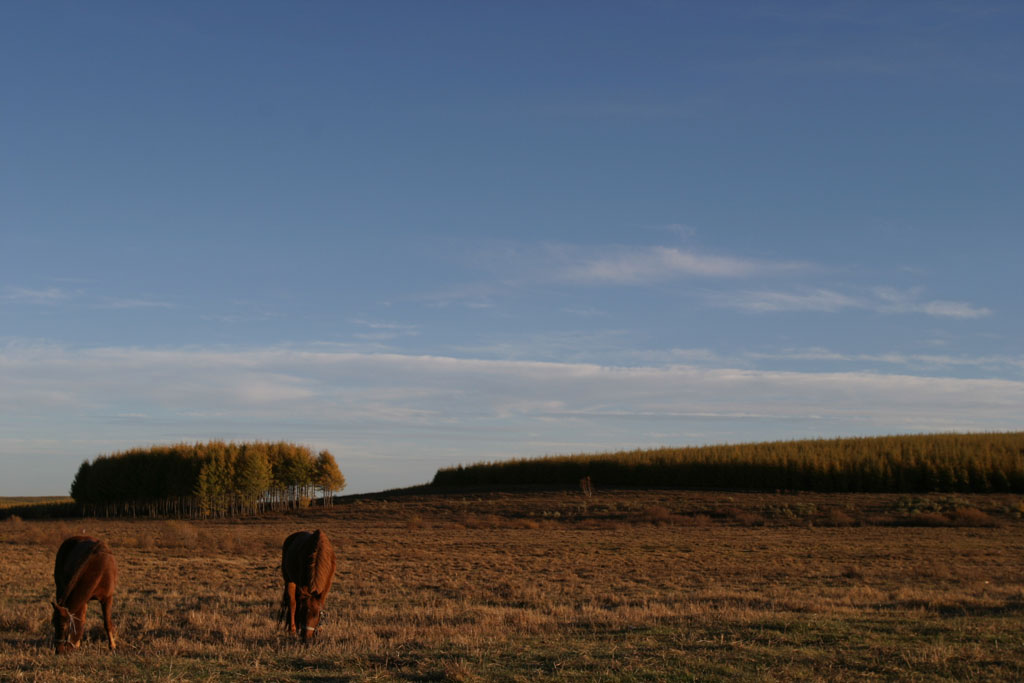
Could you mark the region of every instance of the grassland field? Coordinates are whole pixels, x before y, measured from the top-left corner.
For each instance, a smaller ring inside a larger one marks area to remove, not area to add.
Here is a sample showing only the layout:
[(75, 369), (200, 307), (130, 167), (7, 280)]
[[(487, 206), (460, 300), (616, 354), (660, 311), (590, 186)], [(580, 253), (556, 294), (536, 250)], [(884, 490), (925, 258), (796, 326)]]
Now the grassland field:
[[(334, 508), (258, 518), (201, 521), (101, 519), (30, 521), (13, 518), (0, 521), (0, 680), (50, 681), (333, 680), (409, 681), (678, 680), (1022, 680), (1024, 670), (1024, 501), (1009, 494), (792, 494), (599, 490), (591, 498), (574, 491), (385, 494), (342, 499)], [(53, 555), (64, 536), (82, 532), (108, 539), (121, 567), (114, 617), (121, 645), (115, 653), (107, 651), (96, 602), (89, 607), (86, 640), (78, 651), (58, 658), (50, 646)], [(338, 568), (319, 641), (305, 648), (278, 629), (275, 619), (281, 592), (280, 544), (292, 530), (320, 527), (337, 546)]]
[(28, 496), (6, 497), (0, 496), (0, 510), (12, 507), (19, 507), (35, 505), (43, 505), (59, 503), (69, 503), (74, 501), (70, 496)]

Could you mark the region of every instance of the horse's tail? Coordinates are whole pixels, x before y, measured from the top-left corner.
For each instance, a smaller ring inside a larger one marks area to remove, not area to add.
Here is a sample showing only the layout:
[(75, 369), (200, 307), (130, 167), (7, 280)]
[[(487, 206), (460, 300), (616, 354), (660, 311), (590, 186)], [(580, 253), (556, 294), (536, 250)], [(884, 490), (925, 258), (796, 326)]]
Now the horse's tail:
[(283, 593), (277, 617), (277, 621), (279, 626), (283, 624), (287, 625), (285, 622), (287, 618), (288, 608), (288, 591), (286, 586)]

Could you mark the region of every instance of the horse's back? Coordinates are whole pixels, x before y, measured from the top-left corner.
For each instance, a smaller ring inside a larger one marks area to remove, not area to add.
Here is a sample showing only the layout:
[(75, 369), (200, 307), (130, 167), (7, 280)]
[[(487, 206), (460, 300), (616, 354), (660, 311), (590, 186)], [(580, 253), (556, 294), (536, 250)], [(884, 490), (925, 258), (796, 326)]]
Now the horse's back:
[(104, 541), (86, 536), (72, 536), (65, 540), (58, 550), (55, 562), (54, 575), (58, 600), (66, 597), (75, 584), (84, 581), (88, 581), (104, 588), (103, 592), (112, 592), (117, 578), (117, 567), (109, 547)]
[(309, 532), (299, 531), (291, 534), (286, 538), (282, 546), (282, 550), (281, 569), (283, 578), (286, 583), (299, 583), (301, 579), (301, 565), (299, 561), (299, 549), (305, 536), (307, 536)]
[(59, 600), (66, 592), (77, 571), (99, 542), (98, 539), (86, 536), (73, 536), (64, 540), (58, 550), (55, 561), (54, 576)]
[(73, 557), (83, 557), (89, 553), (100, 541), (92, 537), (79, 535), (69, 537), (63, 541), (58, 550), (56, 558), (56, 567), (59, 568), (68, 564)]
[(282, 572), (284, 580), (288, 583), (294, 583), (301, 586), (316, 587), (312, 584), (323, 583), (323, 577), (327, 577), (323, 592), (329, 587), (335, 568), (334, 550), (328, 538), (320, 529), (311, 532), (307, 531), (295, 532), (287, 537), (282, 547)]
[(304, 545), (313, 534), (313, 532), (305, 531), (298, 531), (289, 535), (284, 542), (282, 548), (283, 555), (287, 555), (291, 552), (296, 552), (296, 549)]

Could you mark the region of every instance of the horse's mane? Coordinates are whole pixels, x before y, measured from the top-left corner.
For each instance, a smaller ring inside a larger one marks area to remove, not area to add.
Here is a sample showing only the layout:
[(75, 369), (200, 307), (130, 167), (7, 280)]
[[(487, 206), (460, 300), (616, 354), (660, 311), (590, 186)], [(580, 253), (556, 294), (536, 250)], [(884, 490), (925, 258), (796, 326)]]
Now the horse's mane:
[(325, 535), (318, 529), (315, 533), (315, 545), (310, 556), (309, 573), (310, 591), (315, 593), (322, 594), (330, 587), (335, 567), (333, 546)]
[(66, 605), (67, 599), (72, 589), (77, 583), (90, 559), (95, 555), (104, 554), (110, 554), (110, 548), (104, 540), (90, 540), (92, 546), (86, 554), (82, 558), (75, 570), (67, 582), (64, 588), (64, 595), (59, 596), (58, 604)]

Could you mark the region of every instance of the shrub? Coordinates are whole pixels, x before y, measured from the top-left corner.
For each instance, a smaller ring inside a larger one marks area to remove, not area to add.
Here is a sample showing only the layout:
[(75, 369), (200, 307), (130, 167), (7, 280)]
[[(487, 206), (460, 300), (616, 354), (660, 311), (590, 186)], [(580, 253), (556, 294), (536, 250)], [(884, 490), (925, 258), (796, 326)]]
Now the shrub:
[(908, 526), (928, 526), (933, 527), (950, 526), (951, 522), (946, 516), (941, 513), (935, 512), (921, 512), (910, 515), (907, 519)]
[(766, 525), (766, 520), (764, 516), (756, 513), (741, 513), (734, 518), (737, 524), (746, 527), (760, 527)]
[(156, 538), (150, 533), (143, 532), (138, 534), (135, 538), (135, 544), (139, 549), (150, 550), (156, 546)]
[(161, 547), (170, 548), (174, 547), (185, 548), (191, 548), (195, 546), (199, 537), (198, 533), (192, 525), (186, 522), (174, 520), (169, 520), (162, 523), (159, 527), (157, 544)]
[(657, 525), (664, 525), (671, 524), (677, 520), (676, 516), (672, 514), (668, 508), (660, 505), (653, 505), (645, 507), (638, 516), (641, 521)]
[(999, 522), (988, 514), (975, 508), (959, 508), (954, 512), (952, 521), (956, 526), (971, 527), (994, 527), (999, 526)]
[(834, 526), (838, 527), (855, 525), (856, 521), (854, 518), (841, 509), (837, 508), (830, 509), (821, 523), (828, 526)]

